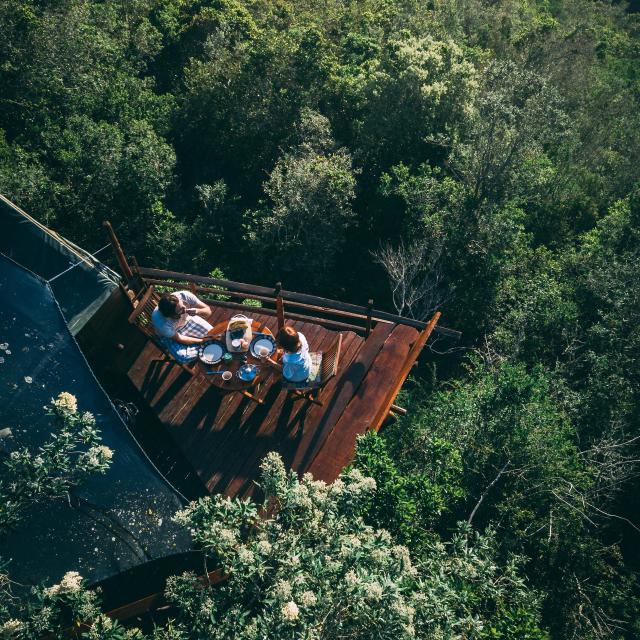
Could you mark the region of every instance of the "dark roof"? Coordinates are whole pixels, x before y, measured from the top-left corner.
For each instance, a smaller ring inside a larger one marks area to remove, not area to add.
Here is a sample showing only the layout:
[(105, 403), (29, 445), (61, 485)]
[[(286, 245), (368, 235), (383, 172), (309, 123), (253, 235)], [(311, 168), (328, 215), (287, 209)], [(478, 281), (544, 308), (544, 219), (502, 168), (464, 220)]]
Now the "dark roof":
[[(163, 478), (146, 457), (98, 383), (66, 324), (52, 286), (6, 257), (0, 254), (0, 343), (9, 343), (0, 353), (0, 428), (9, 427), (13, 435), (1, 441), (0, 457), (20, 446), (36, 447), (48, 438), (55, 424), (42, 407), (62, 391), (68, 391), (78, 398), (80, 409), (90, 411), (95, 415), (104, 443), (115, 451), (111, 467), (105, 475), (95, 476), (75, 492), (71, 504), (65, 499), (31, 509), (22, 525), (1, 543), (2, 557), (11, 560), (9, 570), (14, 580), (29, 584), (46, 580), (57, 581), (67, 571), (76, 570), (93, 583), (152, 560), (191, 549), (189, 535), (171, 521), (171, 517), (182, 504), (181, 497)], [(102, 294), (92, 295), (87, 281), (86, 299), (92, 305)], [(87, 311), (77, 304), (74, 317)], [(68, 255), (62, 250), (65, 266), (69, 263)], [(39, 267), (31, 261), (30, 267)]]
[(0, 253), (49, 283), (71, 332), (75, 335), (108, 297), (112, 290), (117, 287), (118, 277), (116, 273), (101, 263), (92, 255), (39, 223), (0, 194)]

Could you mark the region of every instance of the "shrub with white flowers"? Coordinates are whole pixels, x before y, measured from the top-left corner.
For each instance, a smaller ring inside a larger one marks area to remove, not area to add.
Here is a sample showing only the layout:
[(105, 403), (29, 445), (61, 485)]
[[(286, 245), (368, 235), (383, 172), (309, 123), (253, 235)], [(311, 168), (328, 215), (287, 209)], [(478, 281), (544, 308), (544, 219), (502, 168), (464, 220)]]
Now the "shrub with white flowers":
[[(261, 486), (266, 496), (260, 510), (252, 502), (215, 496), (194, 502), (177, 514), (176, 520), (189, 528), (194, 538), (215, 559), (227, 578), (220, 585), (208, 586), (191, 573), (169, 579), (166, 594), (179, 615), (171, 630), (171, 638), (252, 639), (357, 639), (462, 638), (485, 637), (482, 632), (493, 613), (505, 607), (512, 609), (524, 603), (535, 612), (536, 600), (518, 577), (514, 564), (502, 571), (495, 563), (490, 540), (467, 531), (460, 532), (450, 545), (433, 544), (427, 561), (415, 566), (406, 547), (396, 545), (386, 531), (374, 529), (364, 524), (361, 514), (375, 487), (375, 481), (352, 469), (331, 485), (286, 472), (281, 458), (271, 453), (263, 460)], [(536, 629), (534, 612), (532, 629)]]
[[(549, 640), (537, 626), (538, 608), (536, 596), (522, 583), (514, 561), (502, 568), (496, 563), (492, 536), (482, 536), (463, 528), (450, 543), (433, 542), (416, 565), (406, 547), (395, 544), (390, 533), (367, 526), (361, 518), (375, 489), (375, 482), (352, 469), (331, 485), (286, 472), (280, 457), (270, 453), (262, 464), (262, 488), (266, 496), (260, 507), (253, 502), (214, 496), (191, 503), (176, 515), (176, 520), (189, 528), (194, 539), (222, 571), (222, 581), (212, 585), (190, 573), (168, 578), (166, 592), (176, 619), (154, 629), (151, 640), (255, 640), (339, 640), (438, 638), (445, 640)], [(61, 634), (74, 625), (80, 637), (90, 640), (144, 640), (138, 628), (126, 629), (100, 612), (97, 594), (85, 590), (80, 574), (70, 570), (57, 585), (35, 589), (27, 605), (12, 597), (8, 577), (0, 572), (0, 638), (28, 640)]]
[[(23, 446), (0, 459), (0, 538), (19, 522), (28, 506), (64, 496), (91, 474), (107, 472), (114, 451), (101, 444), (94, 417), (90, 412), (79, 413), (77, 398), (68, 392), (62, 392), (45, 408), (55, 421), (55, 429), (50, 439), (34, 452)], [(116, 640), (126, 637), (123, 628), (101, 614), (97, 593), (86, 590), (82, 576), (75, 571), (68, 571), (59, 582), (51, 586), (33, 588), (28, 594), (23, 588), (19, 596), (14, 593), (14, 586), (0, 558), (0, 639), (28, 640), (55, 635), (59, 637), (62, 631), (74, 627), (81, 621), (87, 630), (86, 637)]]
[(127, 630), (115, 621), (101, 613), (98, 593), (86, 589), (82, 576), (73, 570), (65, 574), (60, 582), (49, 587), (34, 587), (27, 598), (18, 598), (13, 595), (9, 584), (0, 587), (0, 640), (38, 640), (45, 637), (81, 637), (90, 640), (116, 640), (137, 639), (142, 640), (143, 636), (137, 629)]
[(0, 461), (0, 536), (18, 523), (26, 508), (35, 503), (67, 495), (69, 491), (92, 473), (106, 473), (114, 452), (100, 442), (100, 438), (93, 415), (89, 412), (79, 413), (77, 399), (69, 392), (62, 392), (45, 408), (55, 419), (55, 428), (49, 440), (34, 452), (25, 447), (12, 451), (10, 455)]

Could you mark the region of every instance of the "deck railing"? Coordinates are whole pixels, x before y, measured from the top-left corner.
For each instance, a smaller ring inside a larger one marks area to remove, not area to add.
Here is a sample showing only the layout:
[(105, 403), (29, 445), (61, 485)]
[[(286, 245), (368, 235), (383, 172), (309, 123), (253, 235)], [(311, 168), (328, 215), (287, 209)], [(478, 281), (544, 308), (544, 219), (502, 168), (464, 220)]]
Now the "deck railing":
[[(321, 297), (286, 290), (277, 282), (274, 287), (268, 287), (185, 273), (142, 267), (134, 264), (132, 268), (134, 282), (137, 276), (141, 282), (170, 290), (189, 289), (204, 299), (217, 305), (240, 310), (245, 310), (261, 306), (261, 313), (276, 316), (279, 298), (286, 307), (286, 317), (294, 320), (311, 321), (317, 324), (340, 330), (349, 330), (367, 336), (376, 323), (382, 322), (407, 325), (422, 331), (427, 327), (427, 322), (401, 316), (373, 308), (373, 300), (366, 306), (352, 304)], [(433, 331), (458, 339), (460, 332), (444, 327), (436, 326)]]

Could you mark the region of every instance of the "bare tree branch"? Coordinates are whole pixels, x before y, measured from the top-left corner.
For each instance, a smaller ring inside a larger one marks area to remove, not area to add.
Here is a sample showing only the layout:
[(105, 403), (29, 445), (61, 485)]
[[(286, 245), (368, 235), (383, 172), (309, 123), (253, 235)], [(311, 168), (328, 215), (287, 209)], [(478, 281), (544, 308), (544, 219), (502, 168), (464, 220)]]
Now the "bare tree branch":
[(494, 479), (485, 489), (481, 495), (479, 499), (471, 513), (468, 519), (468, 524), (471, 524), (474, 517), (478, 509), (488, 493), (491, 489), (497, 482), (505, 471), (510, 463), (510, 460), (507, 461)]
[(426, 239), (415, 241), (408, 245), (402, 240), (396, 248), (388, 243), (373, 253), (373, 257), (386, 271), (390, 286), (394, 306), (399, 314), (419, 319), (424, 319), (439, 307), (453, 293), (442, 289), (442, 269), (441, 260), (444, 244), (444, 239), (439, 237), (434, 240)]

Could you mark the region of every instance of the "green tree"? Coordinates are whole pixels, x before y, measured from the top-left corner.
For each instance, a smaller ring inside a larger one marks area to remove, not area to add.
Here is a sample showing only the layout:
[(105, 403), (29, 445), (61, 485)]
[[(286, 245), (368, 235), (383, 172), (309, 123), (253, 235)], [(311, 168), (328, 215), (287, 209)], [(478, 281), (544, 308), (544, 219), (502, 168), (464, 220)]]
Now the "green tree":
[(303, 109), (297, 131), (300, 142), (282, 156), (263, 187), (271, 202), (271, 206), (249, 217), (247, 235), (256, 252), (261, 254), (273, 273), (283, 273), (282, 278), (295, 285), (306, 282), (317, 286), (325, 282), (331, 277), (336, 255), (344, 245), (347, 231), (354, 222), (352, 203), (354, 197), (355, 179), (350, 157), (346, 150), (335, 147), (328, 120), (316, 112)]
[[(431, 394), (413, 393), (414, 403), (408, 405), (410, 414), (384, 434), (385, 443), (397, 470), (397, 478), (386, 488), (399, 503), (398, 514), (403, 514), (405, 494), (412, 476), (430, 478), (432, 492), (445, 498), (440, 519), (433, 522), (432, 531), (444, 534), (454, 520), (463, 519), (477, 527), (495, 526), (502, 552), (522, 553), (532, 561), (526, 569), (534, 584), (548, 595), (543, 609), (545, 622), (559, 638), (575, 631), (578, 637), (605, 637), (617, 633), (613, 619), (621, 621), (621, 630), (630, 629), (639, 605), (635, 580), (621, 561), (621, 549), (598, 537), (597, 530), (608, 525), (611, 517), (612, 491), (631, 469), (624, 455), (612, 455), (619, 447), (614, 443), (585, 446), (575, 432), (576, 397), (557, 374), (553, 375), (539, 366), (528, 372), (524, 366), (504, 362), (490, 366), (477, 360), (471, 364), (468, 380), (455, 382)], [(442, 472), (440, 461), (434, 454), (443, 439), (459, 459), (464, 473), (457, 478)], [(413, 508), (430, 505), (419, 491), (409, 495)], [(431, 509), (413, 516), (419, 526), (433, 517)]]

